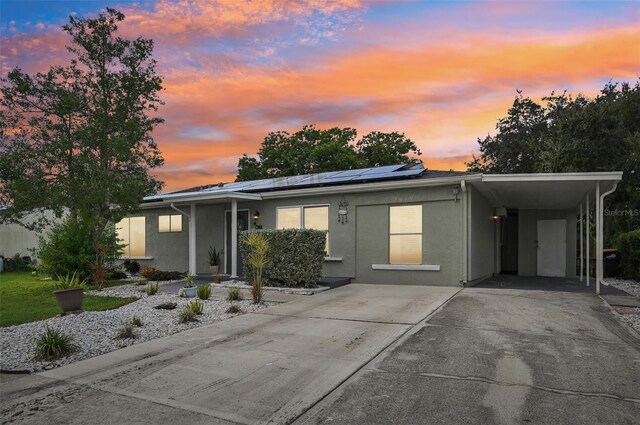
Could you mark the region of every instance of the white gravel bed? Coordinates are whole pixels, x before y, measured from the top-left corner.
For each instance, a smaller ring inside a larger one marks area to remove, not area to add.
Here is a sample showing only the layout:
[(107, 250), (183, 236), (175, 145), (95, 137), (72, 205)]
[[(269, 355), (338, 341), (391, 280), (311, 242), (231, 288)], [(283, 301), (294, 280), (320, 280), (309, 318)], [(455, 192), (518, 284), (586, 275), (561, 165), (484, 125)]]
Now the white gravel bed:
[(618, 279), (614, 278), (606, 278), (605, 281), (608, 284), (626, 292), (631, 295), (640, 298), (640, 282), (635, 281), (631, 280)]
[[(93, 290), (85, 291), (87, 295), (118, 297), (134, 297), (139, 298), (146, 295), (145, 289), (149, 283), (157, 283), (151, 280), (150, 282), (140, 285), (133, 283), (109, 287), (107, 287), (101, 290)], [(164, 281), (156, 282), (161, 286), (171, 283), (177, 282), (179, 280), (172, 280), (170, 281)]]
[[(140, 293), (140, 299), (117, 309), (98, 312), (94, 311), (54, 318), (0, 329), (0, 369), (16, 371), (21, 370), (35, 371), (53, 368), (112, 351), (131, 345), (224, 320), (233, 316), (225, 312), (230, 304), (227, 300), (213, 299), (201, 301), (205, 304), (203, 314), (197, 316), (198, 321), (182, 324), (178, 323), (178, 316), (181, 308), (195, 299), (180, 298), (176, 295), (166, 294), (159, 294), (152, 296)], [(49, 362), (33, 360), (36, 337), (43, 332), (45, 324), (75, 337), (74, 342), (78, 347), (76, 351), (67, 357)], [(123, 340), (115, 338), (118, 331), (122, 326), (130, 322), (135, 315), (142, 320), (143, 326), (135, 328), (136, 338)], [(278, 303), (266, 302), (256, 306), (248, 300), (234, 302), (245, 313), (260, 310)], [(134, 293), (121, 286), (98, 291), (106, 296), (121, 293), (130, 296)], [(178, 304), (174, 310), (159, 310), (152, 307), (165, 302), (174, 302)], [(131, 285), (137, 289), (144, 288)]]
[[(328, 286), (320, 286), (313, 288), (299, 288), (283, 287), (263, 286), (263, 290), (266, 291), (278, 292), (290, 294), (305, 295), (312, 295), (316, 293), (323, 292), (330, 289)], [(212, 283), (213, 287), (236, 288), (250, 290), (252, 286), (243, 281), (235, 280), (228, 281), (219, 283)]]
[(632, 327), (640, 336), (640, 308), (635, 307), (614, 307), (614, 311), (615, 315)]

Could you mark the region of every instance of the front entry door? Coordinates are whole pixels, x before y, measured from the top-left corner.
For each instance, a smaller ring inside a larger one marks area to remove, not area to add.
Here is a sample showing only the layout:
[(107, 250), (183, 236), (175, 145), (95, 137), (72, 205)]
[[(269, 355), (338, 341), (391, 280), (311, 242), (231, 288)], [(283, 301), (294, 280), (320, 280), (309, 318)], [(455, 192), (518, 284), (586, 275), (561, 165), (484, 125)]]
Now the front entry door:
[(566, 220), (537, 220), (537, 275), (551, 277), (566, 277)]
[[(240, 236), (239, 234), (241, 231), (248, 230), (249, 222), (249, 211), (245, 210), (237, 211), (237, 222), (238, 226), (237, 230), (238, 234), (237, 261), (237, 271), (240, 276), (243, 272), (243, 259), (239, 247)], [(226, 242), (225, 253), (226, 273), (231, 273), (231, 212), (226, 210), (225, 217), (225, 236)]]

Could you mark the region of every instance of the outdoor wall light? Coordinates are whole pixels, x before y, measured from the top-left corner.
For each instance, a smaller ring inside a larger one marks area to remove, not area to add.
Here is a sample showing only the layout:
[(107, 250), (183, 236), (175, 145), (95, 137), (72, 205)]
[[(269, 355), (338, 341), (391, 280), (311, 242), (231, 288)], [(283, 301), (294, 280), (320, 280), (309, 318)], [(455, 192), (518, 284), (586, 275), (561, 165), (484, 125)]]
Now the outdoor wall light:
[(254, 221), (255, 221), (259, 220), (260, 216), (259, 210), (258, 212), (257, 209), (254, 213), (253, 217)]
[(340, 202), (338, 206), (338, 220), (341, 224), (345, 224), (348, 220), (348, 210), (349, 202), (343, 197)]

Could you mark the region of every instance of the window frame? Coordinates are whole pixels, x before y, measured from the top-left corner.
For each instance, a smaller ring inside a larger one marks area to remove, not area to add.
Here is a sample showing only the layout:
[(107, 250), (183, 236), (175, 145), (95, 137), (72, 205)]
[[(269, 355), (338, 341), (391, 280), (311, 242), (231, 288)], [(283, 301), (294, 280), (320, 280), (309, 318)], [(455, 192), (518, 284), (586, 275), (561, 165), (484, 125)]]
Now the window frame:
[[(182, 233), (184, 228), (183, 224), (183, 215), (181, 214), (159, 214), (158, 217), (158, 233)], [(160, 230), (160, 218), (162, 217), (169, 217), (169, 230), (167, 231)], [(180, 230), (173, 230), (172, 227), (172, 217), (180, 217)]]
[(300, 215), (300, 223), (298, 229), (305, 229), (304, 216), (306, 208), (314, 208), (327, 207), (327, 223), (326, 238), (327, 242), (326, 244), (327, 252), (325, 252), (325, 257), (329, 257), (331, 250), (331, 243), (329, 226), (330, 222), (330, 212), (331, 203), (321, 203), (319, 204), (306, 204), (294, 205), (280, 206), (276, 207), (276, 222), (275, 229), (281, 230), (278, 226), (278, 221), (279, 217), (278, 212), (281, 209), (299, 209)]
[[(423, 246), (424, 242), (424, 205), (421, 203), (413, 203), (409, 204), (394, 204), (388, 206), (388, 264), (396, 266), (415, 266), (424, 264), (424, 250)], [(392, 255), (391, 242), (392, 236), (420, 236), (420, 261), (417, 263), (404, 263), (392, 262)], [(392, 224), (391, 221), (391, 212), (392, 208), (411, 207), (414, 206), (420, 206), (420, 232), (402, 232), (400, 233), (391, 231)]]

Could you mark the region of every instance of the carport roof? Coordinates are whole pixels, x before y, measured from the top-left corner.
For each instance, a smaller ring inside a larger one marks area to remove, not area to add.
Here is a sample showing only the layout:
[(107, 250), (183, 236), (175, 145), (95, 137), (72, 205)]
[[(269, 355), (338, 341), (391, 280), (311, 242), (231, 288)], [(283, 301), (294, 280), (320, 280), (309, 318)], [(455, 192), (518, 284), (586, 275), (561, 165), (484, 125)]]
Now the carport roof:
[(614, 187), (622, 178), (622, 172), (588, 172), (586, 173), (548, 173), (526, 174), (483, 174), (481, 179), (469, 182), (475, 187), (496, 207), (527, 209), (553, 209), (568, 210), (575, 209), (585, 198), (587, 194), (595, 190), (597, 182), (600, 182), (600, 192), (605, 192)]

